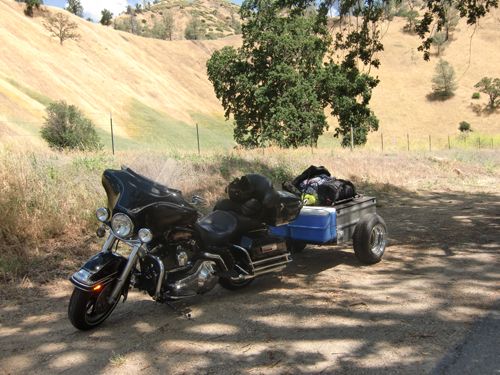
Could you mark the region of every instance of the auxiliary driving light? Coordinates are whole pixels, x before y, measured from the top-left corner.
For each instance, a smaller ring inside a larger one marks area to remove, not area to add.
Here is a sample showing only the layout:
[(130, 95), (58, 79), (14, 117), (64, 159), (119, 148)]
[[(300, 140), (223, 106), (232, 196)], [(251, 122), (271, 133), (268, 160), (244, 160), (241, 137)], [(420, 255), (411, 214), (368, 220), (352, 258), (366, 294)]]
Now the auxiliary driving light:
[(138, 231), (138, 236), (142, 243), (148, 243), (152, 241), (153, 237), (152, 231), (146, 228), (143, 228)]
[(101, 222), (106, 222), (109, 218), (109, 212), (107, 208), (103, 207), (96, 209), (96, 215), (97, 219)]

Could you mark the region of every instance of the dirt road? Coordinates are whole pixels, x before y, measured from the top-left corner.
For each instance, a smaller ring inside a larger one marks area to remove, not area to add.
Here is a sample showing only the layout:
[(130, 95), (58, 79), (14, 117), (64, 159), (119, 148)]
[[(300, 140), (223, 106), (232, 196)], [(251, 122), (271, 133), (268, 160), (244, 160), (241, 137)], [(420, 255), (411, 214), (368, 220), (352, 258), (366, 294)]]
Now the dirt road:
[(133, 293), (125, 304), (121, 304), (101, 328), (90, 332), (77, 332), (65, 317), (70, 289), (68, 281), (61, 280), (39, 287), (36, 292), (22, 289), (20, 296), (2, 302), (0, 309), (0, 372), (10, 373), (77, 374), (99, 373), (116, 374), (128, 373), (149, 374), (242, 374), (423, 373), (430, 372), (448, 350), (463, 340), (475, 319), (487, 313), (493, 301), (499, 297), (500, 266), (500, 198), (493, 194), (419, 193), (393, 188), (388, 194), (379, 196), (379, 210), (388, 224), (391, 242), (383, 261), (375, 266), (360, 266), (350, 248), (332, 249), (311, 247), (295, 257), (295, 261), (282, 275), (260, 279), (244, 291), (236, 293), (217, 288), (208, 294), (179, 304), (177, 308), (191, 313), (191, 320), (167, 306), (156, 304), (143, 294)]

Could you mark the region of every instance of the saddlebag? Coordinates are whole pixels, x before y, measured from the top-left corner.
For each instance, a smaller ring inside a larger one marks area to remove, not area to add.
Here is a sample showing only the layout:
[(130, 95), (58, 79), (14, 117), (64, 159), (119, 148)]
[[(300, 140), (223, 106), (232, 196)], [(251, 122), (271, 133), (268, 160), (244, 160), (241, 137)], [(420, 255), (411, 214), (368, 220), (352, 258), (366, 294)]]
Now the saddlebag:
[(243, 247), (249, 252), (251, 257), (253, 261), (274, 256), (280, 255), (286, 253), (286, 244), (283, 238), (278, 237), (270, 236), (262, 232), (263, 234), (254, 235), (250, 234), (242, 237), (240, 244)]

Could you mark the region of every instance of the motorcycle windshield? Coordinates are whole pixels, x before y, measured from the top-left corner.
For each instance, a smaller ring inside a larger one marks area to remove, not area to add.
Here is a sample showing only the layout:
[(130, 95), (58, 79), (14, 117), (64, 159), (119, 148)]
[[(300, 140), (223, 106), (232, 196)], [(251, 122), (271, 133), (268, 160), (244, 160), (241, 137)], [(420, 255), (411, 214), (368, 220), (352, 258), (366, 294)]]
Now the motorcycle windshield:
[(102, 177), (102, 183), (106, 191), (108, 199), (108, 207), (113, 215), (119, 212), (127, 214), (133, 220), (136, 230), (143, 228), (148, 228), (152, 230), (154, 234), (159, 232), (163, 233), (169, 225), (183, 225), (191, 223), (195, 221), (197, 217), (197, 211), (183, 197), (181, 191), (169, 188), (145, 177), (140, 175), (128, 168), (120, 170), (105, 170)]

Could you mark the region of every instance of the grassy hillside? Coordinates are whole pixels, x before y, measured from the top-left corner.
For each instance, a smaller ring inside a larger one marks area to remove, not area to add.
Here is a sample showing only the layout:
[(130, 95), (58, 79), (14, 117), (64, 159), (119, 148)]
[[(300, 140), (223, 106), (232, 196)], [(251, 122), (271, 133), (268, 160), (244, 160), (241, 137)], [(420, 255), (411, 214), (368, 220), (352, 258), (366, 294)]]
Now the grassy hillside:
[[(432, 87), (431, 81), (438, 58), (434, 53), (429, 62), (423, 61), (417, 49), (420, 41), (416, 36), (403, 33), (404, 20), (397, 18), (392, 22), (387, 33), (383, 39), (385, 50), (381, 55), (381, 68), (373, 72), (379, 77), (381, 82), (375, 90), (372, 102), (372, 106), (380, 120), (379, 132), (383, 132), (391, 142), (395, 136), (401, 143), (408, 132), (416, 141), (420, 133), (419, 141), (426, 143), (428, 134), (444, 139), (447, 134), (457, 134), (459, 122), (464, 120), (470, 123), (475, 131), (488, 135), (500, 133), (500, 112), (492, 114), (481, 113), (477, 115), (472, 105), (485, 105), (488, 97), (483, 93), (478, 101), (470, 98), (476, 90), (474, 86), (483, 76), (500, 77), (500, 20), (498, 11), (480, 22), (473, 36), (474, 28), (467, 26), (462, 20), (453, 35), (451, 43), (440, 56), (452, 65), (456, 73), (458, 84), (455, 97), (444, 101), (435, 101), (427, 99)], [(371, 142), (378, 142), (379, 135), (372, 134)]]
[[(38, 131), (43, 122), (45, 105), (51, 100), (63, 99), (78, 106), (95, 121), (105, 141), (109, 143), (109, 112), (113, 113), (115, 135), (119, 149), (128, 148), (144, 148), (146, 140), (149, 147), (196, 150), (195, 123), (199, 123), (203, 148), (225, 149), (233, 146), (230, 124), (224, 122), (222, 108), (206, 75), (205, 63), (213, 51), (227, 45), (240, 45), (241, 39), (237, 36), (211, 41), (165, 41), (149, 39), (118, 31), (71, 16), (79, 24), (80, 41), (68, 41), (62, 46), (43, 28), (41, 15), (32, 19), (24, 16), (22, 4), (9, 0), (0, 0), (0, 137), (16, 137), (23, 142), (39, 140)], [(380, 149), (381, 136), (383, 132), (385, 149), (406, 149), (406, 134), (410, 136), (412, 148), (426, 148), (431, 134), (433, 147), (446, 147), (448, 133), (457, 143), (458, 123), (464, 120), (469, 122), (476, 133), (491, 136), (500, 134), (500, 113), (476, 113), (472, 105), (483, 105), (488, 101), (484, 93), (479, 100), (471, 99), (475, 84), (484, 76), (500, 77), (500, 22), (497, 13), (482, 20), (471, 40), (472, 29), (461, 23), (453, 35), (454, 40), (441, 56), (452, 64), (459, 80), (456, 95), (447, 101), (431, 101), (427, 97), (431, 90), (431, 80), (437, 60), (435, 55), (430, 62), (423, 61), (416, 49), (419, 43), (418, 37), (401, 32), (405, 21), (397, 18), (391, 23), (383, 39), (385, 50), (381, 55), (382, 65), (380, 69), (371, 71), (382, 80), (373, 95), (372, 106), (380, 121), (380, 131), (370, 136), (369, 147)], [(336, 143), (330, 133), (320, 138), (320, 145), (326, 147)], [(46, 12), (62, 11), (55, 8), (46, 7)], [(489, 146), (491, 137), (482, 144)], [(498, 147), (498, 135), (495, 140)]]
[(151, 29), (155, 23), (160, 21), (167, 14), (171, 15), (174, 21), (172, 40), (179, 40), (185, 39), (185, 30), (189, 22), (194, 18), (200, 22), (200, 39), (216, 39), (233, 35), (239, 34), (241, 27), (238, 6), (226, 0), (162, 0), (155, 4), (151, 5), (147, 10), (142, 9), (138, 11), (134, 8), (129, 12), (125, 12), (118, 16), (115, 20), (116, 27), (120, 29), (130, 31), (131, 18), (134, 18), (138, 25), (138, 32), (144, 33), (147, 28)]
[[(170, 129), (185, 124), (188, 133), (192, 133), (196, 120), (203, 129), (213, 129), (216, 124), (221, 124), (222, 110), (205, 73), (205, 62), (213, 51), (226, 45), (239, 43), (237, 38), (214, 41), (162, 41), (144, 38), (118, 31), (71, 16), (72, 20), (78, 23), (81, 38), (78, 42), (67, 40), (62, 47), (43, 27), (43, 17), (39, 16), (32, 19), (23, 15), (23, 5), (10, 0), (0, 0), (0, 135), (21, 136), (25, 139), (36, 139), (45, 114), (45, 106), (49, 101), (63, 99), (80, 107), (96, 124), (102, 132), (109, 132), (109, 113), (113, 112), (115, 134), (132, 144), (138, 133), (145, 134), (137, 129), (147, 125), (146, 133), (156, 134), (160, 137)], [(151, 122), (140, 112), (146, 107), (163, 119)], [(213, 137), (226, 137), (228, 130), (226, 126)], [(61, 9), (46, 7), (46, 12), (61, 11)], [(137, 103), (142, 103), (144, 108), (137, 108)], [(230, 138), (226, 142), (232, 143)]]

